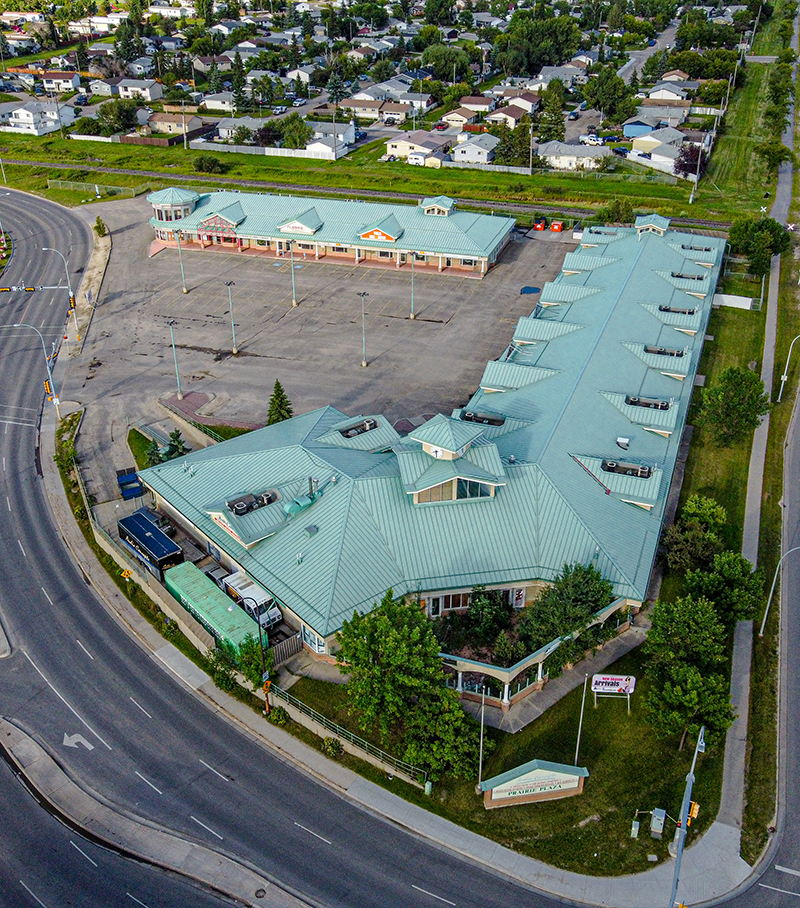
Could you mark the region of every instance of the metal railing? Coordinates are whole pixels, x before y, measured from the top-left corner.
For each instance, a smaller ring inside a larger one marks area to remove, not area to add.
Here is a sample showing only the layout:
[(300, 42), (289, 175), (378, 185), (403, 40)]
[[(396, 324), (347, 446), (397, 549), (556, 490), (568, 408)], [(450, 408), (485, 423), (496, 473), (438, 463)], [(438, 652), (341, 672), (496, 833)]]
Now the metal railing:
[(217, 442), (223, 442), (225, 439), (215, 431), (191, 418), (188, 415), (165, 400), (160, 400), (161, 405), (177, 415), (182, 419)]
[(365, 740), (355, 735), (345, 728), (333, 722), (326, 717), (274, 684), (270, 688), (270, 693), (288, 703), (329, 731), (377, 759), (382, 763), (413, 779), (424, 785), (427, 781), (428, 775), (426, 771), (392, 756)]

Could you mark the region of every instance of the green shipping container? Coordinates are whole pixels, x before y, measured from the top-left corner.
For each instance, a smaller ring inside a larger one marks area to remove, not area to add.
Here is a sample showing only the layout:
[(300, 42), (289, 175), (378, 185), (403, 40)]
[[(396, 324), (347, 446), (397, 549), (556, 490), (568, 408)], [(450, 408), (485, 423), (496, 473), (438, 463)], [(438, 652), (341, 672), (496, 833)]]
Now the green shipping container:
[(184, 562), (165, 571), (164, 577), (167, 589), (171, 594), (215, 639), (229, 644), (234, 647), (237, 651), (248, 635), (258, 638), (258, 628), (255, 621), (251, 618), (211, 580), (191, 562)]

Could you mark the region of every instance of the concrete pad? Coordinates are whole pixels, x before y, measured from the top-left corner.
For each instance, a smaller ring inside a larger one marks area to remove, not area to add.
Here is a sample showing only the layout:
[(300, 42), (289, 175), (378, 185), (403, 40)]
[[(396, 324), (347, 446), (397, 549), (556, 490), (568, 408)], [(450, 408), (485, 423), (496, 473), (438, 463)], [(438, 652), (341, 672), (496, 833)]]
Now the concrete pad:
[(195, 691), (210, 680), (209, 676), (184, 655), (172, 644), (166, 644), (153, 652), (168, 668), (191, 688)]

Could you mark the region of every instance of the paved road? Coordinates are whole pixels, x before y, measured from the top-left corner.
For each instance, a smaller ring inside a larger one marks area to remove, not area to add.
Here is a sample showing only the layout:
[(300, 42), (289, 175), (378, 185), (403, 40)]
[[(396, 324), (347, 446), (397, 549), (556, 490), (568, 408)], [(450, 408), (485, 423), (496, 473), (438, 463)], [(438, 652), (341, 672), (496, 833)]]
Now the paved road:
[(133, 908), (144, 905), (148, 908), (221, 908), (234, 904), (207, 892), (179, 877), (119, 856), (77, 834), (43, 809), (14, 775), (6, 763), (0, 760), (0, 801), (3, 806), (2, 834), (4, 846), (0, 850), (0, 904), (17, 908), (51, 908), (68, 905), (77, 908)]
[[(207, 844), (248, 859), (284, 884), (327, 906), (418, 906), (434, 896), (420, 896), (420, 888), (462, 906), (555, 905), (423, 843), (351, 805), (238, 733), (168, 675), (122, 631), (93, 595), (90, 582), (75, 569), (51, 521), (36, 468), (36, 427), (43, 369), (41, 347), (8, 325), (23, 319), (43, 329), (49, 338), (60, 331), (64, 310), (47, 293), (9, 294), (0, 319), (0, 354), (8, 380), (0, 384), (0, 501), (6, 512), (0, 526), (0, 611), (15, 652), (0, 664), (3, 713), (19, 721), (52, 751), (71, 774), (121, 806)], [(5, 278), (10, 282), (59, 283), (58, 257), (38, 252), (40, 244), (66, 249), (72, 232), (72, 266), (87, 259), (88, 237), (76, 218), (45, 202), (24, 196), (24, 217), (19, 195), (0, 198), (0, 215), (7, 224), (14, 218), (17, 248)], [(91, 746), (65, 747), (64, 735), (82, 734)]]
[(635, 69), (640, 77), (642, 69), (647, 59), (654, 54), (669, 47), (673, 47), (675, 43), (675, 36), (678, 26), (678, 22), (673, 22), (659, 35), (654, 46), (630, 52), (630, 59), (616, 73), (627, 82), (629, 82)]

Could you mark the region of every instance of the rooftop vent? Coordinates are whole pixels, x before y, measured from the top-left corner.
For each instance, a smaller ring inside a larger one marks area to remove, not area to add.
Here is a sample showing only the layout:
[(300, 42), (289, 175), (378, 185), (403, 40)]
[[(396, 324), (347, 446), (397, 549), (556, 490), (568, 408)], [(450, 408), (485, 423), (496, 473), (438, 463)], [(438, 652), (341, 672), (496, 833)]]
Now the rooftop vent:
[(462, 421), (466, 421), (493, 426), (503, 426), (505, 421), (505, 417), (483, 412), (463, 410), (461, 414)]
[(653, 345), (644, 345), (644, 352), (648, 354), (681, 358), (685, 355), (685, 351), (683, 350)]
[(661, 410), (669, 410), (671, 406), (671, 401), (659, 399), (625, 395), (625, 403), (630, 406), (635, 406), (645, 408)]
[(235, 516), (242, 517), (251, 512), (259, 509), (275, 502), (279, 500), (280, 496), (276, 489), (271, 489), (266, 491), (255, 494), (247, 494), (226, 502), (227, 507)]
[(630, 438), (624, 437), (617, 437), (616, 442), (617, 446), (624, 450), (628, 450), (630, 443)]
[(354, 425), (339, 430), (341, 435), (345, 438), (353, 438), (377, 428), (378, 424), (377, 420), (370, 418), (368, 418)]
[(647, 466), (626, 462), (619, 462), (611, 460), (602, 460), (601, 467), (604, 472), (637, 477), (637, 478), (648, 479), (652, 476), (652, 468)]
[(674, 278), (688, 280), (702, 281), (706, 280), (707, 275), (697, 275), (680, 272), (673, 271), (670, 275)]
[(659, 305), (658, 310), (660, 312), (692, 316), (696, 314), (697, 308), (683, 308), (664, 305)]
[(712, 252), (714, 247), (701, 246), (697, 246), (682, 244), (681, 249), (683, 250), (695, 252)]
[(318, 531), (318, 527), (315, 525), (309, 525), (304, 528), (304, 534), (309, 538), (315, 535)]

